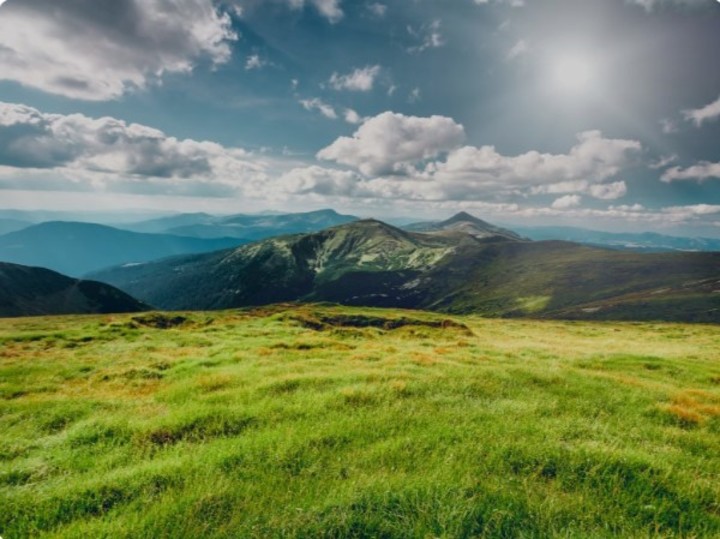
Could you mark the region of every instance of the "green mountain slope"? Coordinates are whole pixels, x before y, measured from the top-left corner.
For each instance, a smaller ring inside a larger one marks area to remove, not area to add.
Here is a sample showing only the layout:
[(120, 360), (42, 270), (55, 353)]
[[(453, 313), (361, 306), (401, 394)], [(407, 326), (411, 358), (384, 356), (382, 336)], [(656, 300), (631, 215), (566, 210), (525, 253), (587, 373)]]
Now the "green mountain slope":
[(76, 280), (46, 269), (29, 267), (5, 263), (0, 263), (0, 316), (6, 317), (60, 314), (93, 314), (135, 312), (150, 308), (123, 292), (107, 284), (91, 281)]
[(598, 249), (567, 242), (537, 242), (513, 240), (500, 236), (481, 238), (461, 232), (424, 234), (407, 232), (371, 219), (337, 227), (316, 233), (275, 238), (235, 249), (204, 255), (174, 258), (130, 267), (113, 268), (94, 275), (96, 279), (112, 284), (145, 301), (166, 309), (219, 309), (286, 301), (328, 301), (349, 305), (418, 308), (457, 313), (477, 313), (490, 316), (520, 317), (638, 319), (720, 321), (720, 263), (720, 253), (665, 253), (647, 254)]
[(116, 283), (124, 290), (132, 290), (136, 297), (152, 298), (152, 304), (171, 309), (214, 309), (294, 300), (314, 296), (317, 288), (333, 283), (349, 273), (360, 271), (374, 274), (378, 272), (418, 272), (427, 270), (452, 251), (456, 241), (443, 238), (411, 234), (371, 219), (310, 234), (275, 238), (238, 248), (205, 255), (177, 257), (150, 263), (116, 268), (97, 273), (94, 277), (105, 282)]

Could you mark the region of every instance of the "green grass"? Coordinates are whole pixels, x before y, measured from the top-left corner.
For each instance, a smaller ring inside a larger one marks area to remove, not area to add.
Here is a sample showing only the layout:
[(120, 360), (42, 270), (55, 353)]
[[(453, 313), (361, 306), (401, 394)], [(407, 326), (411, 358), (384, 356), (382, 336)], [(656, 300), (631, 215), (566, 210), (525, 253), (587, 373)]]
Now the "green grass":
[(0, 321), (0, 535), (6, 539), (26, 537), (190, 537), (535, 537), (592, 538), (609, 537), (720, 537), (720, 330), (715, 326), (663, 324), (542, 322), (455, 317), (416, 312), (307, 306), (229, 312), (15, 319)]

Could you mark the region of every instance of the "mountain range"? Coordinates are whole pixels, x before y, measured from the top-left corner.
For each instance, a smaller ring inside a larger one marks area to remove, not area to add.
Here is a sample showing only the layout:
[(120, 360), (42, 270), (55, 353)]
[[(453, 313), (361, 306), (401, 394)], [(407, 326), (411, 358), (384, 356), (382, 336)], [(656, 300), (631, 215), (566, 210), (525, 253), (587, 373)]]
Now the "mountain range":
[(91, 281), (76, 280), (43, 268), (36, 268), (0, 262), (0, 316), (7, 317), (58, 314), (91, 314), (147, 311), (149, 307), (136, 300), (125, 293), (107, 284)]
[(247, 242), (237, 238), (222, 238), (206, 239), (160, 234), (141, 234), (98, 224), (67, 222), (45, 222), (0, 236), (0, 260), (24, 265), (44, 267), (69, 275), (79, 277), (89, 272), (116, 265), (138, 263), (179, 254), (209, 252), (240, 245)]
[(255, 215), (239, 214), (227, 216), (218, 216), (202, 213), (182, 214), (149, 220), (129, 225), (123, 225), (122, 228), (138, 232), (172, 234), (200, 238), (219, 238), (226, 237), (256, 240), (279, 235), (319, 231), (326, 228), (355, 221), (360, 218), (349, 215), (342, 215), (330, 209), (310, 212), (283, 214), (259, 214)]
[(464, 213), (436, 226), (414, 226), (431, 232), (411, 232), (374, 220), (362, 220), (312, 233), (282, 236), (214, 253), (177, 257), (131, 266), (113, 268), (94, 274), (94, 278), (111, 284), (148, 303), (163, 309), (220, 309), (287, 301), (328, 301), (351, 305), (405, 307), (456, 313), (476, 313), (491, 316), (530, 316), (544, 318), (618, 319), (645, 319), (720, 322), (720, 253), (640, 253), (595, 248), (564, 241), (530, 241)]
[(697, 237), (683, 237), (660, 234), (651, 232), (633, 233), (615, 233), (572, 227), (515, 227), (516, 231), (533, 240), (548, 240), (552, 239), (576, 242), (590, 245), (642, 252), (702, 251), (709, 252), (720, 251), (720, 239)]

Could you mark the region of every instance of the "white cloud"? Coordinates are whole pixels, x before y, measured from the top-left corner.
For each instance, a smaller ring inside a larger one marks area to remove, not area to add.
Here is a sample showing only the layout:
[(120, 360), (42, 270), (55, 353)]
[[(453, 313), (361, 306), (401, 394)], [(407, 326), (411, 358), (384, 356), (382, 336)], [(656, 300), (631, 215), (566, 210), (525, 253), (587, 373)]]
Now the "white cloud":
[(362, 178), (356, 173), (351, 171), (343, 171), (315, 166), (310, 167), (296, 168), (281, 176), (277, 182), (282, 190), (289, 193), (305, 195), (310, 194), (329, 196), (341, 196), (348, 197), (357, 195), (356, 191)]
[(432, 48), (439, 48), (445, 45), (445, 41), (440, 31), (441, 24), (441, 20), (434, 20), (429, 24), (421, 26), (418, 30), (409, 25), (407, 28), (408, 33), (415, 38), (420, 40), (420, 44), (407, 48), (408, 52), (413, 53), (419, 53)]
[(317, 97), (312, 99), (308, 99), (300, 100), (300, 103), (306, 110), (311, 111), (315, 110), (319, 111), (322, 115), (329, 119), (337, 119), (338, 117), (337, 113), (334, 108)]
[(346, 109), (344, 114), (344, 118), (347, 123), (354, 124), (361, 124), (364, 120), (354, 109)]
[(574, 208), (580, 206), (582, 198), (578, 195), (567, 195), (562, 197), (555, 200), (552, 204), (552, 209), (565, 209)]
[[(187, 139), (181, 140), (147, 126), (122, 121), (111, 117), (93, 118), (80, 114), (48, 114), (27, 106), (0, 102), (0, 166), (15, 179), (14, 188), (31, 188), (33, 181), (40, 182), (36, 187), (51, 188), (58, 175), (73, 179), (60, 186), (66, 189), (74, 182), (77, 189), (110, 185), (114, 188), (187, 194), (192, 193), (226, 194), (242, 188), (244, 183), (263, 181), (267, 178), (267, 167), (261, 160), (241, 148), (228, 148), (212, 142)], [(8, 188), (6, 180), (2, 186)], [(23, 177), (29, 178), (26, 184)]]
[(387, 5), (378, 2), (374, 2), (367, 5), (368, 10), (374, 15), (378, 17), (384, 17), (387, 12)]
[(677, 167), (670, 168), (662, 175), (661, 180), (667, 183), (679, 180), (695, 180), (701, 182), (708, 179), (720, 179), (720, 163), (715, 163), (704, 161), (684, 169)]
[[(566, 154), (548, 154), (532, 151), (515, 156), (503, 156), (492, 146), (475, 147), (471, 146), (459, 147), (464, 137), (463, 127), (447, 117), (420, 118), (387, 112), (365, 121), (352, 137), (342, 137), (318, 153), (317, 158), (356, 168), (365, 176), (364, 189), (380, 198), (392, 198), (418, 200), (489, 200), (510, 197), (550, 194), (586, 195), (603, 200), (614, 200), (627, 195), (627, 184), (623, 181), (609, 181), (628, 165), (641, 147), (638, 141), (606, 138), (597, 130), (578, 134), (578, 143)], [(448, 152), (444, 159), (428, 162), (444, 152)]]
[[(344, 15), (340, 7), (340, 0), (309, 0), (309, 3), (313, 4), (320, 14), (333, 23), (338, 22)], [(303, 0), (290, 0), (291, 3), (298, 3), (302, 4)]]
[[(325, 102), (318, 98), (314, 98), (310, 99), (301, 99), (299, 102), (307, 111), (318, 111), (324, 116), (329, 119), (336, 120), (341, 117), (335, 107)], [(365, 119), (358, 114), (354, 109), (346, 108), (342, 113), (342, 118), (348, 123), (354, 125), (362, 123)]]
[(528, 43), (524, 40), (519, 40), (510, 50), (507, 55), (508, 60), (513, 60), (528, 53), (529, 49)]
[(93, 2), (63, 2), (61, 7), (53, 0), (23, 0), (4, 5), (0, 20), (0, 79), (15, 81), (27, 86), (71, 98), (97, 101), (115, 99), (130, 91), (143, 88), (160, 80), (165, 73), (189, 73), (197, 63), (204, 60), (216, 65), (227, 62), (231, 56), (230, 43), (238, 38), (233, 31), (229, 15), (218, 11), (209, 0), (97, 0)]
[(699, 128), (704, 122), (716, 120), (720, 118), (720, 96), (718, 99), (707, 105), (698, 109), (682, 111), (686, 120), (691, 121)]
[(409, 93), (408, 98), (408, 102), (412, 104), (417, 102), (420, 101), (421, 97), (421, 92), (420, 88), (416, 87)]
[(385, 112), (364, 122), (352, 137), (341, 137), (317, 154), (318, 158), (354, 167), (367, 176), (389, 173), (399, 173), (414, 163), (435, 157), (442, 152), (457, 147), (465, 137), (464, 128), (450, 118), (439, 116), (423, 118), (389, 112)]
[(452, 151), (445, 161), (429, 164), (424, 173), (438, 181), (456, 186), (456, 191), (462, 185), (468, 196), (477, 196), (477, 192), (513, 192), (531, 189), (530, 193), (555, 192), (588, 192), (595, 197), (621, 193), (625, 188), (624, 182), (618, 182), (609, 186), (597, 187), (594, 191), (589, 187), (594, 184), (600, 184), (615, 176), (629, 163), (630, 155), (642, 148), (638, 141), (604, 138), (599, 131), (588, 131), (578, 135), (578, 143), (566, 154), (549, 154), (532, 151), (516, 156), (503, 156), (492, 146), (475, 147), (469, 146)]
[(594, 197), (603, 200), (615, 200), (624, 197), (627, 193), (627, 186), (624, 180), (607, 184), (601, 184), (591, 185), (589, 188), (589, 193)]
[(662, 156), (656, 161), (649, 164), (648, 167), (655, 170), (659, 169), (664, 168), (676, 161), (679, 157), (675, 154), (670, 155), (666, 155)]
[(358, 68), (346, 75), (340, 75), (337, 73), (333, 73), (329, 81), (330, 86), (334, 89), (339, 91), (343, 90), (361, 92), (367, 92), (373, 89), (376, 79), (380, 73), (381, 68), (378, 64), (374, 66), (367, 66), (363, 68)]
[(261, 69), (269, 64), (268, 63), (267, 60), (262, 59), (259, 55), (255, 54), (248, 56), (246, 61), (245, 68), (247, 70)]

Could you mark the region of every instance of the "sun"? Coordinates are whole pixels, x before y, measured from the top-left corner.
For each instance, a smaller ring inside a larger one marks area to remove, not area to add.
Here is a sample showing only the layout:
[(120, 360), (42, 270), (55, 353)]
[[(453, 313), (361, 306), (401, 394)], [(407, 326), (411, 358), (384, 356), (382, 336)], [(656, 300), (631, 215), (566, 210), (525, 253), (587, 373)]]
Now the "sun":
[(561, 94), (572, 95), (585, 93), (592, 89), (596, 77), (595, 67), (593, 60), (589, 57), (584, 55), (568, 53), (569, 54), (561, 54), (551, 60), (549, 68), (550, 83), (553, 89)]

